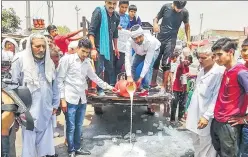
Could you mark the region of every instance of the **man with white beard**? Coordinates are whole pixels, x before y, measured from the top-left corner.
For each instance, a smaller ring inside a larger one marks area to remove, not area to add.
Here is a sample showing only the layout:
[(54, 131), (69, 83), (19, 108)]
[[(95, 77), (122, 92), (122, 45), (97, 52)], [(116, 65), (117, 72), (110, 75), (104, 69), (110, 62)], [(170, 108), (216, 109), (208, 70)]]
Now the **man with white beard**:
[(199, 72), (197, 76), (195, 88), (191, 100), (188, 110), (187, 118), (186, 123), (186, 128), (191, 131), (192, 138), (195, 151), (194, 157), (215, 157), (217, 153), (212, 144), (210, 132), (210, 128), (213, 117), (215, 105), (219, 90), (222, 78), (225, 68), (215, 63), (215, 57), (211, 49), (211, 45), (207, 45), (203, 47), (198, 51), (198, 59), (200, 64), (202, 68)]
[(57, 83), (55, 77), (55, 67), (53, 62), (50, 56), (49, 47), (44, 36), (40, 34), (31, 34), (27, 40), (26, 49), (16, 57), (12, 65), (12, 78), (14, 82), (18, 82), (20, 85), (24, 85), (28, 87), (31, 93), (32, 97), (32, 105), (30, 109), (30, 112), (34, 120), (34, 125), (35, 127), (33, 131), (26, 130), (24, 126), (22, 129), (22, 156), (25, 157), (53, 157), (57, 156), (55, 152), (53, 137), (52, 116), (56, 111), (59, 105), (60, 98)]

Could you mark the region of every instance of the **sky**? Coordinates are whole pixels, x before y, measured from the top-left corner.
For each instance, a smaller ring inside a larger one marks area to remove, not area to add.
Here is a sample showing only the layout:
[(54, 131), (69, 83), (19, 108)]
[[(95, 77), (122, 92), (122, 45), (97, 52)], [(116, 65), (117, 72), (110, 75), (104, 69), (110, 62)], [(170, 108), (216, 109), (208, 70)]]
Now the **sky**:
[[(245, 26), (248, 26), (248, 14), (247, 10), (248, 6), (248, 1), (188, 1), (186, 8), (188, 9), (191, 29), (191, 35), (198, 35), (200, 31), (200, 14), (203, 13), (203, 21), (202, 32), (209, 29), (234, 30), (238, 30), (243, 31)], [(77, 19), (75, 7), (77, 5), (81, 9), (79, 12), (79, 23), (83, 17), (81, 16), (86, 16), (87, 19), (90, 20), (93, 11), (97, 6), (104, 5), (104, 1), (54, 1), (54, 14), (53, 25), (65, 25), (69, 27), (71, 31), (77, 30)], [(163, 5), (163, 4), (173, 2), (171, 1), (130, 1), (130, 4), (136, 5), (138, 9), (137, 13), (140, 17), (143, 22), (149, 22), (152, 24), (153, 19), (157, 14)], [(26, 11), (26, 1), (2, 1), (3, 8), (8, 8), (12, 7), (20, 18), (22, 21), (21, 26), (24, 30), (26, 26), (26, 19), (25, 21)], [(31, 1), (31, 18), (41, 18), (45, 19), (45, 22), (48, 21), (48, 7), (46, 1)]]

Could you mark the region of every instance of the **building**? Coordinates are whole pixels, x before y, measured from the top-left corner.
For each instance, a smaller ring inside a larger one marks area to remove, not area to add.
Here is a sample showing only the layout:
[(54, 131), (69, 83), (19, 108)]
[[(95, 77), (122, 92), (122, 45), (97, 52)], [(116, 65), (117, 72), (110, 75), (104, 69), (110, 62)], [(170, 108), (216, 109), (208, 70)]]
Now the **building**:
[(208, 30), (203, 33), (203, 38), (206, 39), (210, 39), (217, 36), (222, 37), (228, 37), (233, 39), (237, 39), (241, 37), (242, 36), (244, 36), (244, 31), (230, 30)]
[[(209, 29), (211, 30), (207, 30), (203, 32), (201, 36), (201, 40), (206, 40), (206, 39), (211, 41), (215, 41), (220, 38), (226, 37), (237, 40), (239, 43), (240, 45), (241, 43), (247, 36), (246, 37), (245, 32), (244, 30), (240, 31), (234, 30), (219, 30)], [(191, 39), (193, 41), (199, 41), (198, 36), (192, 36)]]

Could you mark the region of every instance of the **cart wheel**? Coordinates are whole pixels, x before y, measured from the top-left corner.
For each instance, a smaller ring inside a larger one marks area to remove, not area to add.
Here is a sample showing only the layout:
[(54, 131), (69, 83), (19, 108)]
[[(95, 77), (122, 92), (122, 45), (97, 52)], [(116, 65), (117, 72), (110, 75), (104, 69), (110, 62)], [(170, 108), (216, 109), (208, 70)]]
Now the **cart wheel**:
[(155, 113), (155, 112), (152, 108), (148, 107), (147, 108), (147, 114), (152, 115), (156, 114)]
[(104, 114), (103, 113), (102, 107), (94, 107), (94, 111), (96, 115)]

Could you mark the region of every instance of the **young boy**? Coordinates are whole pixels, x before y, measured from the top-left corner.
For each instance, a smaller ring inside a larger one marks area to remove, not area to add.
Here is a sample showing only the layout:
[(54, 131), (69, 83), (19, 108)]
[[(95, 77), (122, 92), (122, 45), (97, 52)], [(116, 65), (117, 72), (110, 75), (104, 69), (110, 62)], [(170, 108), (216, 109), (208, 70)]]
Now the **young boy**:
[[(240, 121), (236, 122), (232, 119), (240, 119), (240, 117), (244, 117), (247, 110), (248, 101), (248, 72), (246, 67), (242, 64), (238, 64), (234, 56), (236, 50), (238, 45), (236, 41), (234, 41), (229, 38), (223, 38), (216, 41), (214, 45), (212, 46), (212, 50), (216, 57), (216, 61), (219, 65), (224, 66), (226, 69), (223, 76), (217, 100), (215, 104), (214, 113), (214, 118), (211, 125), (211, 132), (212, 142), (219, 156), (228, 157), (233, 157), (238, 156), (239, 150), (241, 130), (241, 125), (236, 124), (241, 124)], [(245, 122), (242, 118), (241, 122)]]
[(177, 69), (173, 86), (173, 90), (174, 96), (175, 97), (172, 102), (171, 107), (171, 117), (170, 121), (173, 123), (175, 123), (176, 112), (177, 108), (177, 104), (179, 103), (179, 107), (178, 118), (179, 121), (184, 121), (183, 118), (184, 113), (185, 109), (185, 101), (187, 89), (187, 84), (182, 84), (181, 81), (181, 76), (184, 75), (188, 76), (187, 75), (189, 72), (189, 65), (193, 63), (193, 59), (192, 56), (187, 56), (183, 62), (180, 57), (180, 63), (177, 68)]
[(122, 32), (129, 32), (126, 30), (129, 23), (129, 17), (126, 13), (127, 10), (129, 5), (129, 1), (119, 1), (119, 7), (120, 23), (118, 27), (119, 31), (118, 32), (118, 44), (117, 44), (119, 52), (120, 55), (115, 57), (114, 63), (115, 71), (115, 77), (117, 77), (122, 71), (123, 73), (123, 68), (125, 57), (125, 47), (126, 42), (125, 35), (122, 34)]
[(137, 8), (135, 5), (130, 5), (128, 9), (129, 15), (129, 20), (130, 20), (128, 25), (127, 28), (128, 29), (129, 29), (133, 26), (138, 24), (138, 25), (142, 26), (141, 20), (139, 16), (136, 16)]
[[(228, 121), (232, 124), (235, 125), (244, 125), (242, 129), (241, 138), (240, 153), (241, 157), (243, 157), (248, 156), (248, 113), (248, 108), (245, 116), (239, 117), (233, 117)], [(248, 38), (246, 39), (245, 39), (241, 47), (241, 53), (242, 57), (245, 62), (245, 65), (248, 69)]]
[(130, 1), (120, 1), (119, 4), (119, 11), (120, 19), (120, 23), (118, 28), (121, 29), (127, 29), (127, 27), (129, 23), (129, 17), (127, 13), (126, 15), (127, 8), (128, 10), (129, 2)]
[(113, 90), (114, 88), (105, 82), (100, 79), (93, 70), (90, 60), (88, 57), (91, 49), (92, 49), (92, 45), (89, 39), (83, 39), (79, 41), (77, 49), (75, 54), (67, 55), (61, 58), (58, 69), (58, 73), (57, 77), (58, 79), (58, 83), (61, 95), (61, 108), (65, 115), (66, 121), (66, 136), (68, 144), (68, 149), (69, 157), (75, 157), (75, 155), (89, 155), (91, 154), (88, 150), (81, 148), (81, 144), (82, 128), (84, 118), (86, 110), (87, 103), (85, 90), (87, 89), (87, 84), (86, 77), (88, 77), (93, 81), (100, 87), (104, 89)]

